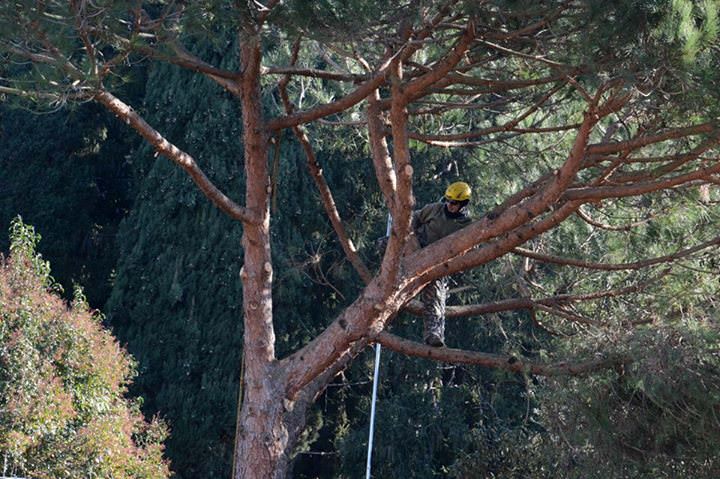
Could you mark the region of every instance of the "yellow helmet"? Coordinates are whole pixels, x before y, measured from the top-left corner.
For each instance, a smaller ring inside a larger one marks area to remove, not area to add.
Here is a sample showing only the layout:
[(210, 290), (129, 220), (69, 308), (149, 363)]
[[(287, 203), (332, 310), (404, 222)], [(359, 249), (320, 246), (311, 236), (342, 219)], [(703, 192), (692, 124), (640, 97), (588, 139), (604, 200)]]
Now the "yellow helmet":
[(454, 182), (448, 186), (445, 192), (444, 196), (446, 200), (451, 201), (468, 201), (471, 197), (471, 188), (467, 183), (463, 182)]

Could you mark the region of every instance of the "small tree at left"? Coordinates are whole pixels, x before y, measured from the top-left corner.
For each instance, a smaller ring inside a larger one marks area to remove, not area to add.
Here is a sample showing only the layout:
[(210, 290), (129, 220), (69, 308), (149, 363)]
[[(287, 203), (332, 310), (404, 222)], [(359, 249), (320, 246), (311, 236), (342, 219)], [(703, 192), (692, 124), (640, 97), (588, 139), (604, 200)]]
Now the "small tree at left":
[(169, 476), (169, 467), (163, 456), (163, 442), (167, 434), (167, 427), (158, 418), (147, 423), (139, 411), (139, 401), (125, 398), (128, 386), (135, 372), (133, 361), (101, 323), (101, 316), (89, 308), (80, 289), (76, 288), (73, 301), (69, 304), (62, 300), (51, 276), (49, 265), (35, 249), (40, 237), (18, 218), (10, 227), (11, 244), (9, 257), (0, 256), (0, 475), (39, 478), (164, 478)]

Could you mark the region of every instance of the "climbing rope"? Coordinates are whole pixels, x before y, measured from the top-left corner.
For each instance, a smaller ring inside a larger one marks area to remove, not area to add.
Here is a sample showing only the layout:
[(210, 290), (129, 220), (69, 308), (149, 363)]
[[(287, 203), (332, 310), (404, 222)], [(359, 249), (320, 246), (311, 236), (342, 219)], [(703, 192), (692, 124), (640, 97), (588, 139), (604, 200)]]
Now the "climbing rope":
[[(373, 444), (374, 428), (378, 381), (381, 350), (381, 345), (377, 342), (375, 345), (375, 355), (372, 396), (370, 420), (368, 446), (366, 469), (366, 479), (370, 479), (371, 475), (371, 464)], [(386, 235), (389, 239), (392, 223), (392, 219), (391, 215), (388, 215)]]
[(372, 395), (371, 410), (369, 432), (367, 459), (366, 468), (366, 479), (370, 479), (371, 475), (371, 462), (373, 445), (374, 425), (376, 404), (379, 369), (381, 350), (381, 345), (377, 342), (375, 345), (375, 358)]

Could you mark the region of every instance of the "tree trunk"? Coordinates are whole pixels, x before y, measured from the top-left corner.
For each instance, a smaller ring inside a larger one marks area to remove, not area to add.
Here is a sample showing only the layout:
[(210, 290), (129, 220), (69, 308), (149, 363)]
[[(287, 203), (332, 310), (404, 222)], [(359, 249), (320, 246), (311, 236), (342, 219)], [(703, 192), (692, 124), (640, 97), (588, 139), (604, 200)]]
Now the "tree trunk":
[(234, 470), (234, 479), (267, 478), (273, 478), (278, 479), (286, 477), (289, 463), (289, 433), (284, 418), (285, 408), (282, 391), (273, 378), (267, 378), (262, 387), (249, 387), (245, 389), (242, 407), (238, 418)]
[(258, 35), (246, 30), (241, 35), (241, 62), (243, 70), (242, 94), (244, 159), (246, 179), (246, 207), (252, 216), (252, 221), (244, 222), (242, 243), (244, 254), (244, 263), (242, 268), (244, 329), (243, 362), (242, 408), (237, 419), (236, 444), (234, 454), (234, 478), (284, 478), (288, 463), (288, 434), (284, 419), (284, 379), (278, 372), (274, 348), (275, 338), (272, 320), (272, 262), (270, 246), (269, 190), (270, 186), (267, 163), (268, 153), (268, 138), (265, 127), (260, 100), (260, 43)]
[(338, 371), (345, 368), (356, 354), (366, 346), (366, 341), (361, 341), (350, 353), (339, 360), (310, 384), (306, 386), (294, 401), (287, 400), (285, 369), (280, 367), (275, 363), (274, 370), (264, 383), (265, 387), (245, 391), (241, 412), (238, 417), (238, 423), (233, 474), (233, 479), (271, 478), (276, 479), (291, 477), (293, 454), (298, 439), (305, 428), (308, 409)]

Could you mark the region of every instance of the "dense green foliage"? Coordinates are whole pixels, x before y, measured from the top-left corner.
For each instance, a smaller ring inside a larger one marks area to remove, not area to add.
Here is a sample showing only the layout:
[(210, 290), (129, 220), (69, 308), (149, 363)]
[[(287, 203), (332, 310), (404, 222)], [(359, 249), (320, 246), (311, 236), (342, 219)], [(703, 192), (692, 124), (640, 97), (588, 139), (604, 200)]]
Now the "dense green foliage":
[(125, 398), (127, 386), (134, 374), (134, 362), (101, 324), (102, 317), (88, 306), (81, 290), (76, 289), (73, 301), (69, 306), (55, 293), (49, 265), (36, 250), (39, 235), (18, 219), (12, 225), (9, 257), (2, 257), (0, 265), (0, 421), (0, 452), (3, 458), (2, 475), (41, 478), (165, 478), (170, 474), (163, 458), (163, 441), (167, 433), (164, 424), (157, 419), (147, 424), (139, 411), (139, 403)]
[[(618, 348), (638, 358), (629, 367), (599, 375), (584, 381), (575, 380), (551, 382), (543, 393), (543, 421), (553, 433), (554, 449), (561, 462), (569, 466), (568, 477), (650, 477), (667, 478), (684, 477), (713, 478), (720, 473), (716, 448), (719, 431), (716, 413), (720, 398), (720, 358), (717, 351), (720, 334), (716, 318), (695, 318), (691, 321), (679, 321), (663, 327), (639, 330), (619, 340)], [(582, 348), (600, 347), (585, 343)]]
[[(4, 173), (0, 181), (0, 228), (7, 230), (13, 218), (19, 214), (30, 224), (43, 225), (46, 229), (43, 253), (51, 262), (59, 283), (71, 295), (74, 283), (83, 284), (87, 296), (92, 305), (101, 305), (110, 293), (112, 271), (118, 258), (114, 243), (118, 224), (129, 208), (132, 172), (129, 152), (138, 139), (130, 134), (112, 117), (95, 105), (85, 104), (71, 110), (45, 114), (4, 107), (0, 116), (0, 168)], [(7, 251), (8, 241), (2, 237), (0, 247)]]

